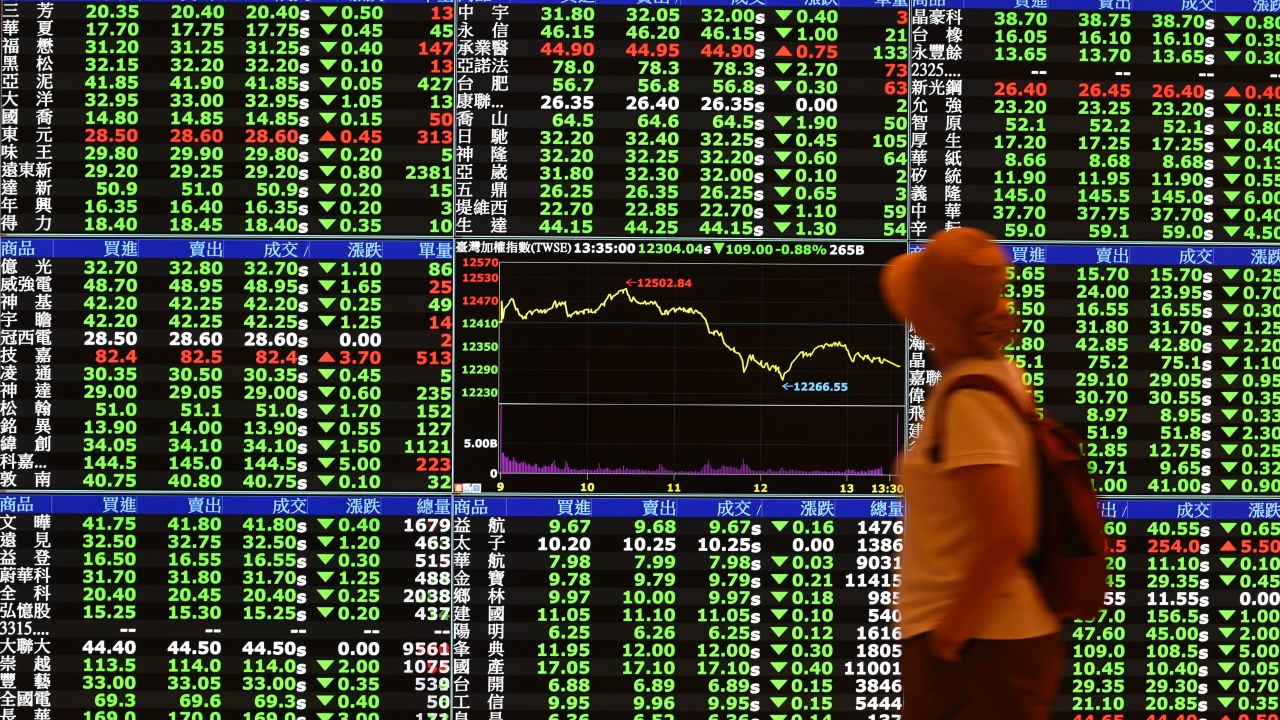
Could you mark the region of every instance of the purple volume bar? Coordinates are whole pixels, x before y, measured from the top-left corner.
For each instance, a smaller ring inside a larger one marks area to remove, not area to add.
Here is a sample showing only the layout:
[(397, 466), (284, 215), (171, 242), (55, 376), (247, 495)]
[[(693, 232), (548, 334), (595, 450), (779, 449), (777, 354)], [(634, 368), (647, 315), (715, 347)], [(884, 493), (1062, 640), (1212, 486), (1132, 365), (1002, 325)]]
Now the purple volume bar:
[(511, 458), (500, 453), (499, 471), (503, 473), (546, 474), (608, 474), (631, 475), (798, 475), (821, 476), (881, 476), (885, 474), (882, 468), (863, 470), (825, 471), (815, 471), (780, 469), (757, 470), (744, 463), (737, 467), (725, 466), (713, 467), (709, 461), (697, 471), (673, 471), (660, 464), (656, 469), (610, 468), (598, 466), (594, 469), (574, 468), (566, 462), (562, 465), (555, 462), (545, 465), (525, 462)]

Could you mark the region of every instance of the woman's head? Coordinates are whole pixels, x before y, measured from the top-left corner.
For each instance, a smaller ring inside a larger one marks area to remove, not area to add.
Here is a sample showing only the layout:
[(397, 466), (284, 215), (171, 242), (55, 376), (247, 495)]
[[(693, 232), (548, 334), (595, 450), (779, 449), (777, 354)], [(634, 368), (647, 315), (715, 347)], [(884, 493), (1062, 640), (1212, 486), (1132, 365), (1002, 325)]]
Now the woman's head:
[(911, 323), (919, 335), (939, 351), (953, 357), (970, 356), (996, 356), (1011, 340), (1019, 322), (1004, 294), (1008, 260), (1004, 251), (987, 232), (973, 228), (963, 227), (936, 233), (922, 251), (896, 256), (886, 266), (881, 276), (882, 294), (891, 312), (899, 319)]

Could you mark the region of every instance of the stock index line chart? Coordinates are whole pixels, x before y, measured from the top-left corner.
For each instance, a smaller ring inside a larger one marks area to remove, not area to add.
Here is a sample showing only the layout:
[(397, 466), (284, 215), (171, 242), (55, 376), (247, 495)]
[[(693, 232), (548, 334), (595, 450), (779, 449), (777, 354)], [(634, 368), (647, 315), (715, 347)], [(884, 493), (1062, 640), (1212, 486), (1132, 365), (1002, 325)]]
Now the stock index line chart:
[(561, 482), (589, 482), (591, 474), (607, 474), (615, 488), (634, 479), (637, 488), (717, 476), (713, 488), (736, 482), (744, 490), (763, 485), (769, 476), (784, 476), (787, 492), (806, 492), (806, 479), (820, 478), (829, 492), (854, 481), (886, 483), (900, 435), (903, 387), (900, 380), (902, 332), (877, 306), (878, 265), (847, 258), (815, 265), (815, 257), (797, 256), (792, 263), (759, 262), (759, 258), (728, 258), (714, 254), (661, 264), (629, 262), (503, 262), (494, 338), (501, 346), (498, 388), (499, 463), (504, 482), (513, 483), (524, 474), (543, 486), (558, 475)]

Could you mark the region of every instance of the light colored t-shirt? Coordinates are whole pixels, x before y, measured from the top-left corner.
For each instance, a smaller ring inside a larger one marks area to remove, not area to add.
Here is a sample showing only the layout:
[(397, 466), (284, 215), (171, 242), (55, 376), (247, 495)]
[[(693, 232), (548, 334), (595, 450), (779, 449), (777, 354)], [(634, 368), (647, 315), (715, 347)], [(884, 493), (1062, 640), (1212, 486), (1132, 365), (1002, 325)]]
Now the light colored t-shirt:
[[(949, 379), (972, 374), (988, 374), (1014, 386), (1031, 406), (1018, 369), (1004, 359), (969, 359), (957, 361), (926, 400), (924, 421), (919, 439), (901, 463), (905, 507), (899, 595), (901, 637), (906, 638), (936, 629), (959, 594), (979, 537), (975, 519), (967, 512), (963, 484), (947, 474), (954, 469), (978, 465), (1000, 465), (1018, 469), (1017, 507), (1024, 510), (1015, 521), (1025, 523), (1026, 537), (1033, 538), (1038, 534), (1040, 481), (1034, 438), (1024, 419), (1018, 416), (1007, 400), (988, 391), (967, 388), (951, 393), (946, 402), (945, 419), (932, 410)], [(1059, 622), (1047, 606), (1030, 572), (1021, 565), (999, 596), (987, 620), (979, 628), (974, 637), (984, 639), (1019, 639), (1043, 636), (1058, 631)], [(931, 462), (931, 451), (941, 420), (945, 426), (939, 462)], [(1033, 539), (1019, 553), (1030, 553)]]

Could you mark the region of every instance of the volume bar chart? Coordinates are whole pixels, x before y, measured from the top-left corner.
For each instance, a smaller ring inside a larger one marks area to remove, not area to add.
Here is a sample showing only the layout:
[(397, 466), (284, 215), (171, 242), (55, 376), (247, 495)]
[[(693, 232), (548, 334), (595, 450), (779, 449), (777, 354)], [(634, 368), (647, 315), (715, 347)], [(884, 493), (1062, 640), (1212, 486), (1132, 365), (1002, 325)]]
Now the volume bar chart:
[(506, 474), (633, 475), (720, 475), (751, 476), (755, 475), (872, 476), (881, 476), (885, 474), (883, 467), (869, 470), (846, 470), (842, 472), (813, 471), (778, 469), (758, 469), (745, 464), (734, 467), (721, 466), (713, 467), (709, 462), (699, 469), (689, 472), (676, 472), (661, 465), (653, 469), (623, 468), (607, 468), (600, 466), (593, 468), (579, 468), (564, 464), (537, 465), (513, 459), (504, 454), (500, 456), (499, 471)]

